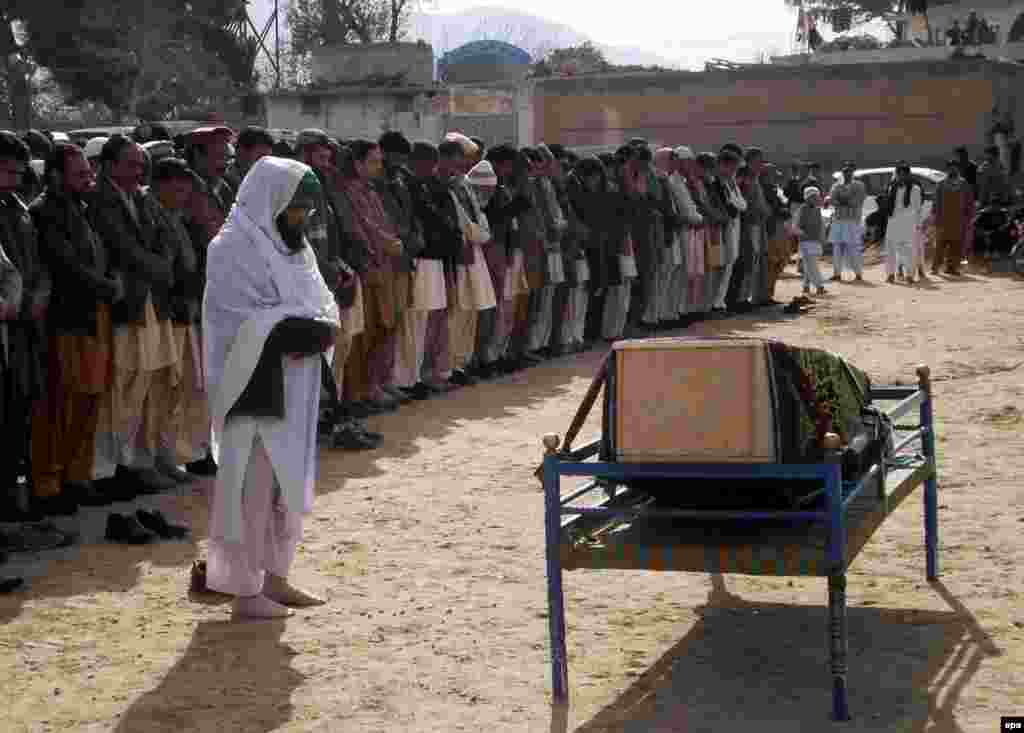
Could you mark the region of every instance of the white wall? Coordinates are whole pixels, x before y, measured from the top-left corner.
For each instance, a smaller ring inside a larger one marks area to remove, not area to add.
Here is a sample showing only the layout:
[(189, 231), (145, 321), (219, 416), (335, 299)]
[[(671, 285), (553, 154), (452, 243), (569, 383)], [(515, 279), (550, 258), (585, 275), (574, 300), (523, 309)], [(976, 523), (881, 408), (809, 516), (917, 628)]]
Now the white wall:
[(443, 133), (443, 119), (441, 114), (435, 111), (432, 101), (425, 95), (392, 96), (380, 94), (369, 94), (361, 96), (321, 96), (318, 111), (312, 101), (303, 102), (303, 98), (298, 96), (270, 96), (267, 101), (268, 127), (301, 130), (305, 128), (319, 128), (338, 138), (363, 138), (376, 139), (386, 130), (401, 130), (411, 140), (421, 139), (438, 140)]

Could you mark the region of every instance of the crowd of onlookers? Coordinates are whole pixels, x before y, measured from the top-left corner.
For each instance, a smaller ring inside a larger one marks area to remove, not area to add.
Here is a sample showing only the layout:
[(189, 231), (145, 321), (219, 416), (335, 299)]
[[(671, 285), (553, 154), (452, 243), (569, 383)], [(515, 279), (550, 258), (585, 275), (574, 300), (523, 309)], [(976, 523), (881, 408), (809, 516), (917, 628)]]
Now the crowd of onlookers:
[[(25, 523), (168, 490), (218, 470), (211, 452), (201, 324), (207, 246), (218, 233), (251, 166), (264, 155), (292, 156), (312, 167), (323, 187), (307, 225), (307, 239), (342, 312), (342, 326), (323, 374), (322, 439), (337, 450), (372, 450), (384, 439), (367, 427), (366, 418), (606, 342), (772, 305), (779, 274), (799, 250), (806, 293), (824, 292), (825, 282), (816, 262), (827, 236), (834, 245), (835, 279), (841, 281), (846, 265), (863, 278), (863, 187), (846, 164), (842, 181), (826, 187), (815, 167), (796, 173), (788, 183), (758, 148), (727, 144), (715, 153), (652, 146), (637, 138), (609, 154), (581, 157), (557, 144), (517, 148), (450, 133), (441, 142), (411, 142), (395, 131), (375, 140), (337, 140), (321, 130), (303, 130), (293, 147), (257, 127), (239, 131), (214, 126), (198, 129), (176, 141), (116, 135), (78, 146), (31, 132), (23, 138), (0, 131), (0, 423), (5, 447), (0, 466), (0, 522)], [(115, 542), (141, 542), (178, 533), (160, 514), (110, 515), (106, 535)], [(886, 219), (913, 221), (913, 237), (921, 231), (921, 195), (900, 173)], [(943, 195), (936, 205), (938, 229), (949, 228), (957, 202)], [(888, 273), (912, 279), (923, 265), (911, 252)], [(835, 214), (827, 228), (820, 211), (827, 199)], [(31, 541), (7, 535), (8, 547), (32, 545)], [(55, 542), (43, 529), (39, 543)]]

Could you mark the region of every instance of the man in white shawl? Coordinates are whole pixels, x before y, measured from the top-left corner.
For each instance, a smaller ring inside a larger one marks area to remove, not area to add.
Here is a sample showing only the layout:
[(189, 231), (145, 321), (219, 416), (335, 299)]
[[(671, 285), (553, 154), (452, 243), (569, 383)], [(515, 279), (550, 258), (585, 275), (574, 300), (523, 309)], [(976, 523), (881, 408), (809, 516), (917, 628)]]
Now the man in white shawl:
[(236, 596), (235, 615), (241, 617), (273, 618), (292, 614), (288, 607), (318, 605), (324, 601), (289, 584), (287, 577), (301, 533), (302, 515), (311, 511), (316, 473), (318, 407), (321, 384), (322, 353), (332, 348), (340, 321), (335, 298), (325, 283), (303, 230), (320, 185), (312, 169), (296, 161), (267, 156), (256, 163), (243, 181), (229, 218), (209, 247), (203, 317), (203, 329), (216, 458), (220, 467), (212, 499), (207, 580), (209, 589)]

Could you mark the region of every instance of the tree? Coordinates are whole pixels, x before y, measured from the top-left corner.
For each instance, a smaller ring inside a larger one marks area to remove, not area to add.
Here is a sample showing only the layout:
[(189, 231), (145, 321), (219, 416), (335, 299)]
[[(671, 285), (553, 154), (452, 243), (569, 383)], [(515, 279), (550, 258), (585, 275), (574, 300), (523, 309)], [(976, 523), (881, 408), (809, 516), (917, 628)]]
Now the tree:
[(286, 16), (293, 51), (301, 56), (307, 54), (319, 46), (328, 43), (369, 43), (379, 41), (394, 43), (401, 41), (405, 36), (410, 15), (415, 6), (415, 0), (293, 0), (289, 4)]
[(243, 0), (28, 0), (12, 0), (26, 29), (27, 48), (39, 64), (49, 70), (72, 102), (97, 101), (109, 107), (117, 119), (127, 115), (161, 119), (186, 105), (219, 105), (231, 96), (254, 86), (254, 48), (230, 28), (245, 8)]
[(588, 41), (579, 45), (553, 49), (534, 65), (534, 76), (547, 76), (555, 74), (566, 74), (570, 75), (601, 72), (609, 70), (611, 66), (600, 49)]
[(906, 0), (783, 0), (788, 7), (797, 8), (810, 15), (816, 22), (829, 25), (838, 33), (856, 26), (879, 20), (885, 20), (894, 35), (898, 35), (899, 29), (886, 18), (891, 15), (904, 13), (911, 3)]

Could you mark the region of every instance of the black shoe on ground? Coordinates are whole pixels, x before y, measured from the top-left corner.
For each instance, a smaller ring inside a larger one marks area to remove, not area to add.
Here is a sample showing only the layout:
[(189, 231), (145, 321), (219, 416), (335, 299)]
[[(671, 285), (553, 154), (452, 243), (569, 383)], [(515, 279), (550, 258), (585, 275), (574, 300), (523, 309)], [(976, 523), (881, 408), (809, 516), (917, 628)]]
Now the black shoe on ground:
[(473, 376), (486, 381), (493, 379), (500, 374), (497, 366), (497, 362), (492, 363), (480, 364), (474, 371)]
[(429, 399), (433, 393), (427, 385), (421, 382), (419, 382), (412, 387), (409, 391), (409, 395), (415, 400), (421, 401)]
[(24, 585), (24, 580), (20, 577), (12, 577), (8, 578), (0, 578), (0, 594), (9, 594), (20, 588)]
[(128, 478), (123, 473), (109, 478), (97, 480), (93, 482), (94, 487), (101, 493), (109, 498), (111, 502), (128, 501), (133, 501), (139, 494), (136, 484)]
[(478, 380), (461, 370), (454, 370), (449, 380), (450, 383), (457, 386), (471, 386), (477, 384)]
[(157, 538), (156, 534), (145, 529), (134, 516), (113, 513), (108, 516), (105, 534), (106, 539), (113, 542), (136, 545), (148, 544)]
[(57, 517), (68, 517), (77, 515), (79, 510), (79, 502), (73, 497), (66, 494), (61, 494), (53, 497), (39, 498), (35, 499), (34, 502), (40, 513), (46, 516)]
[(171, 524), (159, 510), (148, 511), (143, 509), (138, 509), (135, 515), (140, 525), (144, 528), (164, 539), (183, 539), (188, 536), (189, 532), (188, 528)]
[(350, 424), (338, 425), (338, 427), (331, 436), (331, 446), (337, 449), (353, 451), (371, 450), (377, 447), (378, 443), (367, 435), (357, 430)]
[(60, 530), (52, 522), (46, 521), (21, 523), (17, 528), (10, 531), (0, 530), (0, 547), (10, 552), (36, 552), (70, 546), (74, 544), (78, 537), (77, 533)]
[(354, 431), (378, 445), (382, 443), (384, 439), (383, 434), (370, 430), (365, 423), (354, 421), (351, 426)]
[(395, 386), (383, 386), (382, 389), (385, 393), (395, 400), (400, 404), (407, 404), (413, 400), (413, 397), (405, 389)]
[(113, 499), (108, 495), (97, 487), (95, 483), (91, 482), (80, 483), (74, 482), (69, 482), (64, 485), (63, 490), (66, 495), (76, 497), (79, 504), (86, 507), (106, 506), (113, 503)]
[(187, 464), (186, 468), (189, 473), (200, 476), (216, 476), (218, 468), (212, 456), (209, 453), (206, 457), (198, 461)]

